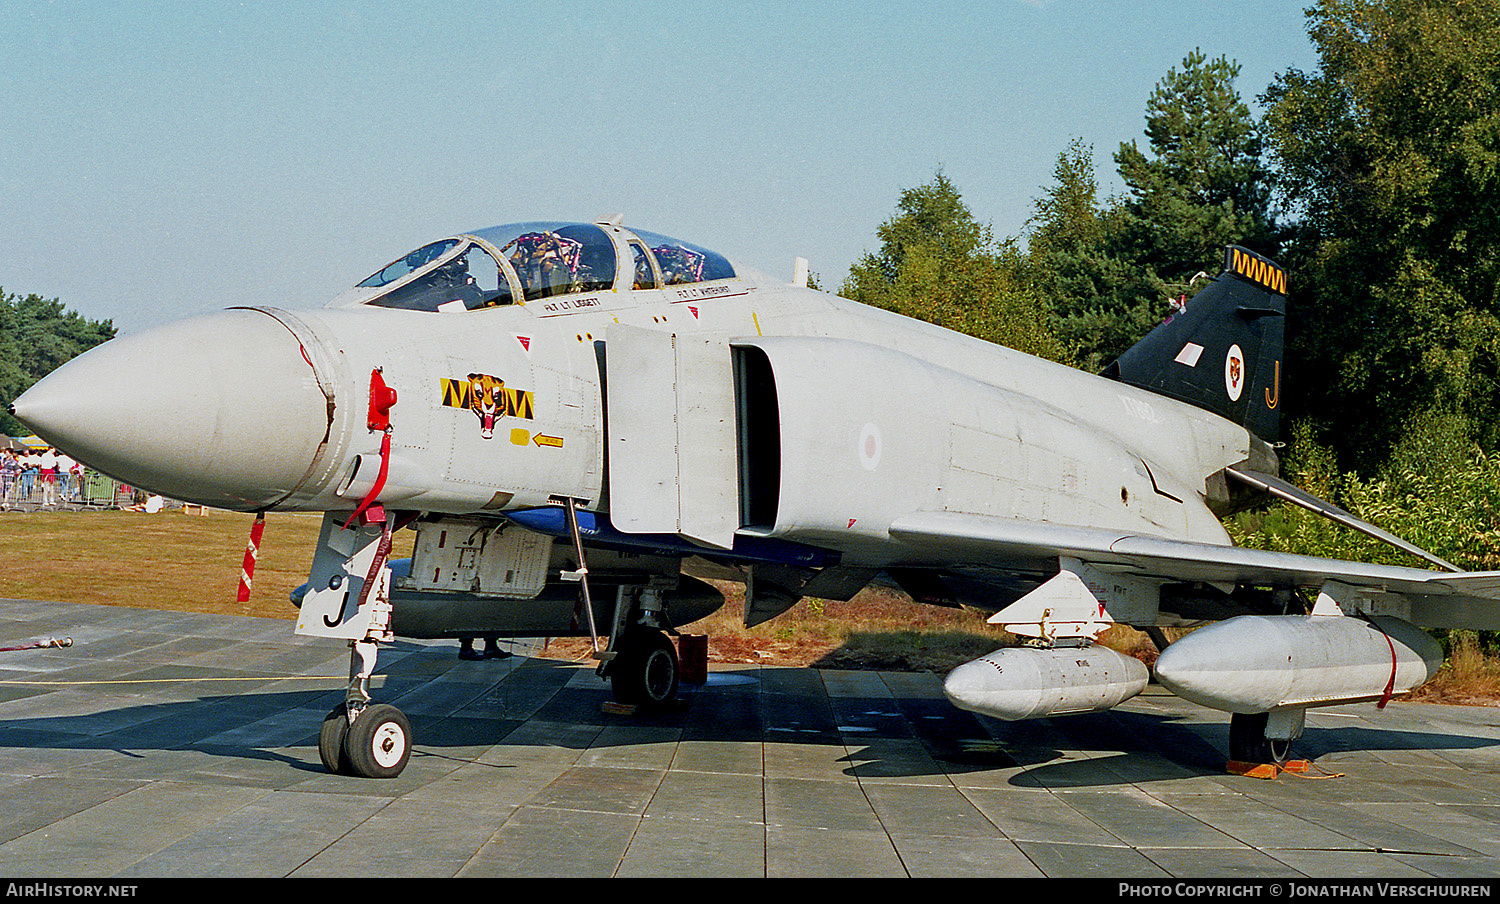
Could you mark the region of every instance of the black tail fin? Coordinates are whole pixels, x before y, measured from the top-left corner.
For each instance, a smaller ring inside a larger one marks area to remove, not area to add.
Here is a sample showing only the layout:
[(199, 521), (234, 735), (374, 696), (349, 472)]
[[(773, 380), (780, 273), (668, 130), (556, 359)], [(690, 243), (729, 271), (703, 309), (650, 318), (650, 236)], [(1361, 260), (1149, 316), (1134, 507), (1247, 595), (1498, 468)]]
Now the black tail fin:
[(1103, 375), (1215, 412), (1242, 425), (1266, 441), (1276, 441), (1280, 422), (1280, 385), (1287, 286), (1285, 271), (1272, 261), (1238, 246), (1227, 246), (1224, 271), (1189, 301), (1186, 309), (1169, 318), (1105, 369)]

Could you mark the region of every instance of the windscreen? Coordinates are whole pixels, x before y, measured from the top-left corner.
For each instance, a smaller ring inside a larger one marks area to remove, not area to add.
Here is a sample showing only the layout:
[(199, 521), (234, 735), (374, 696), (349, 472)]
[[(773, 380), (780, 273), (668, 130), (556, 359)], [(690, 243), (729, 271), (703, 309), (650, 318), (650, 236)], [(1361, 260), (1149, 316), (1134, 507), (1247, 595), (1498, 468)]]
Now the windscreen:
[(412, 272), (437, 259), (458, 244), (458, 239), (444, 239), (421, 247), (396, 260), (358, 284), (359, 287), (379, 287), (398, 281)]
[[(512, 303), (511, 287), (495, 259), (478, 244), (469, 241), (460, 251), (458, 240), (446, 240), (421, 248), (362, 283), (362, 287), (392, 284), (392, 288), (369, 300), (367, 304), (380, 307), (433, 312), (462, 311)], [(435, 266), (403, 283), (400, 278), (435, 262)], [(398, 275), (401, 265), (409, 265), (417, 260), (422, 262)]]

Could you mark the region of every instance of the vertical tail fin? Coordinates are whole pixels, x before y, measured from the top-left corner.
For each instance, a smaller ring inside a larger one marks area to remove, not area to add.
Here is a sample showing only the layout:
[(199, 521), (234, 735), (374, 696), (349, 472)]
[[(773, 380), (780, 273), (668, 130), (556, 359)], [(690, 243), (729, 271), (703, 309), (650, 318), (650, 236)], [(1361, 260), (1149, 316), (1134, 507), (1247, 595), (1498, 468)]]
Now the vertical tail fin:
[(1104, 370), (1105, 376), (1204, 408), (1241, 424), (1264, 440), (1275, 441), (1280, 429), (1281, 378), (1287, 286), (1285, 271), (1272, 261), (1238, 246), (1227, 246), (1224, 271), (1189, 301), (1186, 309), (1169, 318)]

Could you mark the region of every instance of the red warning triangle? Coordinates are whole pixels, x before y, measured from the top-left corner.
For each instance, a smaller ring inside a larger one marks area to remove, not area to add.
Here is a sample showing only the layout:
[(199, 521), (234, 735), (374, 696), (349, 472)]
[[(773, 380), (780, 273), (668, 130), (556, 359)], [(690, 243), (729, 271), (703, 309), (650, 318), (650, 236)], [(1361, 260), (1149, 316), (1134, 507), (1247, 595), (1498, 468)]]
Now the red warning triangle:
[(516, 337), (525, 350), (529, 353), (530, 338), (526, 336), (518, 336)]
[(695, 319), (698, 319), (699, 315), (698, 307), (690, 306), (688, 308), (690, 312), (691, 312)]

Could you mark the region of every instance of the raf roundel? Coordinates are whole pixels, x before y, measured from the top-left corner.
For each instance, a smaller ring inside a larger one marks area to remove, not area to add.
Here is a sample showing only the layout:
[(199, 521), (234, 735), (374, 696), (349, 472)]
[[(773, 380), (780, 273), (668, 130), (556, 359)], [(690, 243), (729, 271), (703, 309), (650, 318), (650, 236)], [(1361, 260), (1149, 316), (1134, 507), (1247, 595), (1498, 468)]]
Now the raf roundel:
[(879, 428), (873, 423), (867, 423), (863, 429), (859, 441), (859, 455), (862, 467), (867, 470), (875, 470), (879, 463), (882, 451), (882, 440)]

